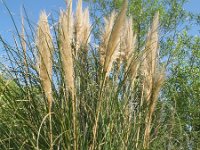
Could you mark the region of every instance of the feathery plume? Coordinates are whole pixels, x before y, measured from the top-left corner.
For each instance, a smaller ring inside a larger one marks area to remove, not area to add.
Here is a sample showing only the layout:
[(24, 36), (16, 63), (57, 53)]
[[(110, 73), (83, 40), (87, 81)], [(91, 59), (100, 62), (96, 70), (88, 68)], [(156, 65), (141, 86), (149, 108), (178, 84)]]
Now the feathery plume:
[(155, 73), (157, 65), (158, 51), (158, 43), (159, 41), (158, 36), (159, 18), (159, 13), (157, 12), (154, 17), (152, 25), (147, 35), (147, 39), (144, 53), (143, 58), (143, 63), (142, 70), (145, 77), (144, 81), (145, 86), (144, 91), (145, 89), (146, 100), (149, 101), (151, 93), (153, 86), (153, 76)]
[(127, 62), (125, 71), (128, 72), (129, 75), (132, 83), (134, 83), (134, 82), (137, 72), (139, 66), (139, 62), (136, 58), (134, 53), (135, 49), (136, 41), (136, 34), (133, 33), (132, 25), (133, 26), (132, 18), (128, 18), (124, 27), (123, 34), (121, 39), (122, 39), (120, 48), (121, 48), (124, 55), (122, 55), (122, 60), (123, 58), (124, 62)]
[(144, 140), (143, 145), (144, 149), (149, 148), (149, 143), (151, 128), (152, 117), (155, 109), (155, 107), (157, 103), (158, 98), (161, 87), (163, 85), (165, 77), (165, 71), (163, 68), (163, 70), (158, 72), (158, 69), (154, 76), (155, 80), (153, 81), (155, 81), (153, 87), (151, 98), (151, 102), (150, 102), (147, 115), (145, 119), (146, 124), (145, 125)]
[(71, 12), (72, 10), (72, 0), (65, 0), (67, 6), (67, 10), (68, 8)]
[(67, 21), (71, 21), (69, 14), (65, 13), (66, 12), (62, 12), (60, 13), (59, 28), (59, 32), (60, 48), (61, 58), (63, 67), (64, 75), (66, 83), (66, 87), (67, 86), (69, 91), (73, 94), (74, 94), (74, 82), (73, 67), (72, 50), (71, 46), (72, 38), (72, 34), (71, 30), (72, 26), (70, 25), (73, 24)]
[(115, 19), (116, 19), (117, 14), (114, 10), (109, 17), (105, 18), (104, 19), (105, 24), (105, 28), (101, 36), (101, 44), (99, 48), (100, 62), (100, 63), (103, 67), (105, 60), (106, 52), (108, 44), (109, 38), (110, 38), (110, 34), (111, 34)]
[[(105, 82), (109, 73), (111, 69), (112, 64), (115, 59), (114, 56), (115, 58), (114, 54), (116, 54), (115, 51), (118, 46), (120, 41), (119, 42), (120, 38), (121, 30), (123, 27), (124, 22), (126, 17), (126, 12), (128, 3), (127, 0), (124, 0), (122, 8), (118, 16), (115, 21), (115, 23), (112, 29), (112, 31), (109, 38), (108, 44), (106, 50), (106, 55), (105, 59), (104, 68), (103, 70), (105, 74), (105, 77), (102, 83), (102, 87), (104, 87)], [(93, 128), (93, 138), (92, 143), (90, 149), (95, 149), (95, 145), (97, 132), (98, 126), (99, 117), (102, 105), (102, 102), (101, 97), (100, 99), (97, 105), (98, 105), (97, 108), (96, 119)]]
[(52, 99), (53, 101), (52, 94), (52, 88), (51, 84), (52, 76), (52, 56), (53, 46), (50, 30), (46, 13), (44, 11), (42, 12), (41, 12), (38, 24), (36, 41), (37, 49), (38, 47), (40, 57), (39, 68), (39, 73), (42, 85), (43, 88), (48, 101), (49, 115), (50, 134), (50, 149), (53, 150), (53, 144), (52, 125), (51, 117)]
[(75, 17), (75, 26), (74, 24), (75, 32), (74, 38), (75, 40), (75, 56), (77, 56), (78, 52), (78, 51), (81, 47), (85, 50), (87, 50), (87, 46), (89, 42), (90, 38), (91, 26), (90, 24), (89, 11), (87, 7), (83, 12), (82, 9), (82, 0), (79, 0), (77, 6)]
[(144, 57), (143, 63), (143, 67), (142, 69), (144, 77), (143, 82), (144, 80), (144, 91), (145, 97), (147, 104), (148, 108), (148, 112), (145, 119), (145, 129), (143, 145), (144, 149), (149, 148), (149, 143), (151, 127), (152, 118), (158, 98), (159, 93), (162, 85), (164, 81), (164, 74), (165, 70), (161, 71), (159, 70), (158, 61), (158, 46), (159, 40), (158, 36), (159, 18), (159, 12), (157, 12), (154, 17), (153, 20), (153, 22), (151, 28), (148, 33), (147, 38), (145, 50), (143, 57)]
[(135, 50), (136, 38), (136, 34), (133, 33), (132, 25), (133, 26), (132, 18), (128, 18), (126, 22), (126, 26), (125, 29), (126, 27), (125, 31), (127, 31), (122, 33), (125, 33), (123, 40), (124, 38), (124, 48), (123, 50), (125, 54), (124, 59), (126, 60), (130, 59), (133, 54)]
[(86, 8), (83, 13), (83, 17), (82, 28), (83, 29), (82, 33), (83, 31), (82, 35), (81, 44), (84, 49), (87, 50), (87, 46), (90, 41), (90, 37), (91, 27), (90, 23), (89, 12), (88, 8)]
[(60, 48), (61, 57), (62, 65), (63, 70), (64, 74), (65, 83), (68, 88), (69, 92), (71, 93), (72, 99), (73, 120), (73, 127), (74, 145), (74, 149), (76, 150), (77, 148), (77, 132), (76, 113), (76, 100), (75, 95), (74, 76), (74, 71), (72, 53), (72, 49), (71, 45), (72, 39), (72, 34), (73, 34), (71, 30), (72, 28), (72, 24), (71, 13), (60, 12), (59, 28), (59, 32)]
[(37, 35), (36, 40), (36, 44), (39, 51), (40, 57), (39, 70), (40, 78), (42, 82), (43, 87), (46, 95), (50, 104), (52, 100), (50, 97), (51, 93), (51, 88), (52, 70), (52, 57), (53, 45), (49, 27), (46, 13), (44, 11), (42, 12), (41, 12), (38, 24)]
[(75, 31), (75, 56), (77, 56), (78, 50), (80, 47), (81, 43), (82, 29), (83, 19), (82, 4), (82, 0), (78, 0), (76, 11), (75, 16), (75, 25), (74, 23)]
[(117, 17), (111, 33), (108, 44), (106, 51), (106, 54), (104, 66), (104, 71), (106, 75), (107, 76), (108, 76), (111, 69), (113, 63), (116, 58), (113, 54), (117, 54), (114, 52), (116, 52), (116, 48), (118, 47), (120, 41), (120, 37), (121, 31), (123, 27), (125, 20), (126, 16), (126, 12), (128, 3), (127, 0), (124, 0), (123, 3), (123, 5), (121, 11)]
[[(72, 19), (73, 20), (72, 11), (72, 0), (66, 0), (67, 6), (67, 12), (69, 16), (68, 19), (70, 19), (71, 19), (71, 22), (69, 20), (67, 21), (69, 22), (72, 24), (73, 23)], [(72, 31), (72, 28), (71, 29)]]
[(147, 60), (149, 65), (151, 65), (148, 67), (152, 69), (150, 70), (152, 74), (155, 73), (156, 66), (157, 64), (158, 48), (158, 35), (159, 19), (159, 12), (157, 12), (154, 17), (153, 20), (152, 26), (150, 30), (149, 31), (147, 38), (146, 46), (145, 48)]

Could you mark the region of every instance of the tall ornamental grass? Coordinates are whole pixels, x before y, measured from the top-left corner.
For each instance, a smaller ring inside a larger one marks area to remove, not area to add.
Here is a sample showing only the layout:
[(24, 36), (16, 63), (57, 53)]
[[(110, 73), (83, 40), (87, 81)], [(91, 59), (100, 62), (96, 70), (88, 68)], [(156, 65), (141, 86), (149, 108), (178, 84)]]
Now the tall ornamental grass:
[(120, 12), (114, 12), (104, 17), (104, 26), (102, 26), (100, 33), (100, 39), (98, 45), (92, 39), (92, 26), (90, 22), (88, 7), (83, 11), (82, 4), (82, 0), (78, 1), (75, 13), (72, 12), (72, 1), (67, 0), (67, 10), (61, 10), (57, 22), (52, 16), (48, 16), (45, 11), (41, 12), (37, 26), (33, 26), (27, 16), (26, 11), (22, 21), (22, 29), (20, 32), (16, 27), (16, 33), (14, 37), (15, 46), (12, 46), (0, 37), (1, 42), (7, 55), (6, 62), (1, 69), (3, 72), (3, 76), (0, 80), (0, 108), (0, 149), (52, 149), (73, 149), (77, 150), (82, 149), (149, 149), (152, 141), (156, 139), (156, 135), (152, 133), (155, 128), (154, 123), (154, 114), (162, 85), (164, 81), (165, 71), (159, 64), (159, 11), (155, 15), (146, 37), (146, 43), (143, 49), (137, 49), (137, 34), (132, 29), (133, 24), (131, 16), (127, 17), (127, 11), (128, 1), (124, 0)]

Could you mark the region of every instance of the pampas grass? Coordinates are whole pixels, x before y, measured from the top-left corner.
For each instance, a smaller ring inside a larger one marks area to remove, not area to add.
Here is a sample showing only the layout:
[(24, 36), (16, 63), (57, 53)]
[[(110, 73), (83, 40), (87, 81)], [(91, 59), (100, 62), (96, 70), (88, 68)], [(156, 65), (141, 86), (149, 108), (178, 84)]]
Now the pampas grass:
[(116, 12), (112, 12), (110, 16), (106, 18), (104, 18), (105, 26), (105, 28), (103, 32), (102, 30), (101, 40), (101, 44), (99, 48), (100, 59), (100, 63), (102, 67), (104, 64), (107, 50), (108, 42), (109, 42), (110, 34), (111, 34), (115, 19), (116, 19)]
[(52, 77), (52, 58), (53, 46), (50, 30), (46, 13), (43, 11), (40, 16), (38, 24), (38, 27), (36, 41), (37, 47), (39, 51), (40, 62), (39, 63), (39, 73), (42, 85), (46, 96), (48, 101), (49, 113), (50, 131), (50, 149), (53, 149), (53, 145), (52, 124), (51, 113), (53, 97), (52, 96), (52, 87), (51, 83)]
[(74, 33), (75, 50), (75, 55), (77, 58), (78, 52), (81, 49), (83, 49), (87, 51), (87, 47), (90, 40), (91, 24), (90, 26), (89, 11), (87, 7), (83, 12), (82, 7), (82, 0), (78, 0), (77, 7), (75, 15), (75, 22), (74, 27), (75, 35)]
[(106, 54), (104, 66), (104, 72), (107, 77), (111, 69), (113, 62), (116, 58), (114, 54), (115, 54), (117, 46), (118, 46), (120, 38), (120, 34), (124, 24), (126, 16), (126, 12), (128, 3), (126, 0), (124, 0), (123, 3), (121, 11), (117, 17), (115, 22), (111, 33), (110, 36), (106, 51)]
[(153, 77), (155, 73), (157, 65), (158, 49), (158, 37), (159, 17), (159, 13), (156, 13), (153, 20), (152, 26), (149, 31), (147, 35), (146, 46), (145, 44), (144, 56), (143, 71), (146, 79), (145, 84), (145, 92), (146, 100), (148, 101), (150, 99), (150, 95), (152, 90), (153, 82)]
[(64, 75), (65, 83), (72, 97), (73, 116), (73, 125), (74, 133), (73, 131), (74, 143), (74, 149), (77, 149), (77, 132), (76, 110), (76, 100), (75, 95), (74, 76), (74, 69), (71, 43), (72, 43), (73, 25), (72, 14), (70, 8), (68, 8), (68, 12), (67, 13), (63, 12), (62, 11), (60, 15), (59, 28), (59, 32), (60, 48), (61, 58)]
[[(94, 47), (94, 40), (90, 39), (92, 29), (88, 9), (82, 10), (82, 0), (78, 0), (76, 12), (73, 16), (72, 9), (72, 0), (67, 0), (67, 9), (60, 11), (58, 22), (49, 22), (47, 15), (43, 10), (40, 15), (35, 37), (35, 41), (31, 41), (25, 31), (24, 23), (22, 23), (22, 34), (20, 35), (21, 49), (17, 52), (8, 46), (4, 46), (9, 51), (8, 55), (11, 63), (16, 63), (12, 71), (7, 72), (15, 77), (13, 91), (8, 90), (2, 95), (3, 107), (0, 119), (4, 124), (0, 124), (0, 134), (4, 140), (0, 141), (4, 146), (4, 148), (11, 149), (51, 149), (140, 149), (146, 149), (150, 148), (151, 133), (154, 114), (159, 99), (159, 95), (164, 79), (165, 70), (160, 69), (158, 56), (159, 44), (158, 32), (159, 20), (159, 13), (155, 14), (152, 24), (147, 36), (144, 50), (136, 50), (137, 40), (137, 34), (133, 30), (134, 23), (131, 16), (127, 17), (126, 12), (128, 5), (128, 1), (124, 0), (120, 13), (114, 11), (109, 15), (104, 17), (104, 21), (99, 40), (99, 45)], [(34, 51), (37, 51), (39, 61), (35, 61), (34, 56)], [(29, 80), (26, 85), (20, 78), (25, 75), (25, 79)], [(22, 74), (24, 66), (28, 67), (26, 73)], [(36, 64), (39, 64), (39, 70), (35, 69)], [(19, 64), (19, 60), (24, 61)], [(47, 122), (45, 118), (49, 118)], [(28, 101), (26, 98), (28, 94)]]
[(159, 69), (158, 62), (158, 42), (159, 38), (158, 38), (159, 18), (159, 12), (157, 12), (154, 16), (152, 25), (147, 35), (146, 45), (144, 55), (144, 61), (142, 70), (144, 75), (144, 89), (145, 99), (148, 106), (148, 112), (146, 116), (145, 122), (146, 122), (145, 128), (144, 139), (143, 145), (145, 149), (148, 148), (149, 148), (149, 143), (151, 127), (152, 116), (154, 111), (155, 107), (158, 97), (159, 92), (164, 80), (164, 71), (160, 71)]
[[(72, 17), (70, 16), (64, 12), (61, 12), (60, 16), (59, 27), (59, 34), (60, 46), (60, 50), (62, 62), (65, 79), (66, 83), (65, 83), (68, 88), (68, 89), (71, 93), (73, 95), (75, 94), (74, 83), (74, 76), (73, 63), (72, 52), (71, 43), (72, 39), (72, 35), (71, 28), (72, 30), (71, 22), (68, 22), (68, 21), (68, 17)], [(73, 21), (71, 20), (69, 20), (69, 21)]]
[(86, 50), (89, 48), (87, 47), (89, 42), (90, 42), (91, 25), (90, 24), (89, 12), (88, 8), (86, 8), (83, 13), (83, 20), (82, 29), (83, 27), (82, 35), (83, 33), (82, 37), (81, 46), (82, 46), (84, 50)]
[(41, 78), (42, 83), (45, 93), (48, 98), (48, 101), (50, 105), (52, 102), (51, 93), (52, 89), (51, 88), (52, 70), (52, 53), (53, 47), (52, 42), (49, 25), (48, 24), (47, 16), (45, 12), (42, 12), (39, 20), (37, 33), (36, 42), (37, 47), (39, 51), (39, 55), (40, 59), (39, 68), (40, 80)]

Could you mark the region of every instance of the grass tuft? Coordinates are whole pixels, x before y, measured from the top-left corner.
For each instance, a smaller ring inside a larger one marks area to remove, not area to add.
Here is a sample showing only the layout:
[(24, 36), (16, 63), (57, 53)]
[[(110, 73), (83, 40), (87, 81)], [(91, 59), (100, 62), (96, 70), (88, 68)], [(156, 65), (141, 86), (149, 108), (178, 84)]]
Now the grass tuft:
[[(92, 30), (88, 9), (82, 10), (82, 0), (78, 1), (77, 7), (74, 17), (72, 10), (72, 0), (67, 0), (67, 9), (60, 11), (58, 22), (51, 16), (47, 17), (47, 14), (43, 11), (41, 12), (36, 31), (25, 14), (25, 18), (22, 22), (22, 31), (14, 39), (16, 44), (12, 46), (5, 42), (1, 36), (0, 39), (7, 53), (8, 67), (2, 67), (4, 71), (4, 76), (10, 76), (0, 78), (0, 103), (1, 107), (0, 114), (0, 149), (92, 149), (147, 149), (151, 147), (151, 140), (156, 137), (151, 133), (155, 129), (153, 122), (159, 96), (165, 77), (165, 69), (162, 70), (159, 64), (159, 36), (158, 38), (159, 13), (155, 14), (152, 24), (147, 35), (145, 49), (143, 50), (136, 50), (137, 44), (137, 34), (133, 30), (133, 26), (132, 17), (127, 17), (126, 13), (128, 4), (128, 0), (124, 0), (120, 13), (112, 12), (110, 16), (105, 17), (99, 46), (93, 46), (95, 40), (91, 40)], [(25, 22), (28, 25), (26, 30)], [(27, 33), (28, 29), (31, 33)]]

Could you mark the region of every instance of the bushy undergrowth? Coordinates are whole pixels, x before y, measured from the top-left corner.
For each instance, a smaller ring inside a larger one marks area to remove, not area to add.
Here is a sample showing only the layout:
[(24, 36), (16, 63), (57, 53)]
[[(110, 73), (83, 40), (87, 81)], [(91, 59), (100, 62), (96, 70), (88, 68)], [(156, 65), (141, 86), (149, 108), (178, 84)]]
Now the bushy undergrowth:
[(132, 30), (132, 21), (131, 17), (126, 17), (127, 1), (124, 0), (120, 13), (114, 12), (105, 17), (104, 27), (101, 32), (99, 44), (94, 44), (92, 37), (92, 26), (89, 19), (89, 13), (88, 9), (82, 10), (82, 1), (79, 0), (75, 14), (72, 14), (72, 6), (69, 0), (67, 11), (60, 11), (60, 16), (58, 21), (49, 24), (46, 13), (42, 11), (38, 24), (37, 29), (34, 31), (27, 17), (25, 22), (30, 29), (32, 34), (28, 34), (28, 29), (24, 28), (24, 23), (22, 23), (22, 32), (17, 31), (15, 42), (16, 46), (11, 46), (1, 38), (2, 45), (3, 44), (9, 60), (8, 67), (3, 67), (3, 76), (9, 76), (9, 80), (2, 77), (0, 81), (0, 106), (0, 149), (147, 149), (152, 147), (160, 149), (166, 146), (156, 144), (157, 140), (164, 145), (166, 136), (158, 139), (158, 133), (159, 126), (162, 121), (160, 116), (154, 115), (154, 111), (160, 111), (159, 107), (164, 107), (161, 103), (157, 104), (161, 87), (164, 81), (164, 70), (159, 66), (158, 45), (158, 41), (159, 13), (156, 13), (152, 21), (152, 24), (147, 34), (145, 46), (143, 50), (137, 49), (136, 34)]

